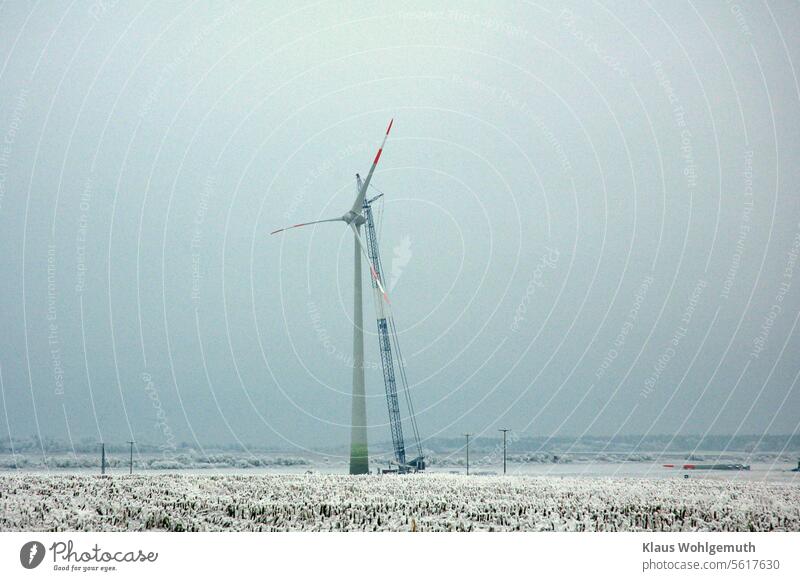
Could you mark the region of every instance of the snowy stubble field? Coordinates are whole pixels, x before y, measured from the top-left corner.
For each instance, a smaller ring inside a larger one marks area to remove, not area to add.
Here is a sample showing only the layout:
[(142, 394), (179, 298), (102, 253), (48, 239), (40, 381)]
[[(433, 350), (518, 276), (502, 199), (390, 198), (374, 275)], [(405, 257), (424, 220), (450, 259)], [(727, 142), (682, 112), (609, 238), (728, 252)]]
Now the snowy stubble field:
[(196, 475), (176, 474), (117, 476), (27, 474), (0, 476), (0, 530), (17, 531), (369, 531), (800, 531), (800, 486), (794, 482), (763, 482), (741, 480), (466, 476), (444, 474), (367, 476), (359, 477), (319, 474)]

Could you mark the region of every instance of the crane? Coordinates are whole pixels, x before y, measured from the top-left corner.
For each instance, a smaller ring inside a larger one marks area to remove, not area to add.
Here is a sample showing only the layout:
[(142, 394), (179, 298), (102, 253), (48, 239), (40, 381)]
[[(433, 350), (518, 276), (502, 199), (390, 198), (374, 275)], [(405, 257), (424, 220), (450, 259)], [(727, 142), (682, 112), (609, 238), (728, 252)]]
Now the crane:
[[(363, 208), (366, 230), (366, 246), (369, 259), (375, 271), (372, 278), (372, 285), (375, 296), (375, 303), (379, 348), (383, 374), (395, 463), (399, 473), (416, 472), (426, 468), (416, 419), (395, 324), (391, 309), (381, 297), (384, 292), (379, 283), (383, 278), (383, 271), (379, 248), (379, 242), (375, 226), (372, 204), (384, 195), (381, 193), (370, 199), (364, 198)], [(408, 461), (398, 394), (398, 378), (400, 385), (400, 389), (404, 393), (413, 440), (412, 447), (416, 456)], [(361, 177), (357, 174), (358, 189), (362, 188)], [(395, 373), (395, 362), (398, 368)]]

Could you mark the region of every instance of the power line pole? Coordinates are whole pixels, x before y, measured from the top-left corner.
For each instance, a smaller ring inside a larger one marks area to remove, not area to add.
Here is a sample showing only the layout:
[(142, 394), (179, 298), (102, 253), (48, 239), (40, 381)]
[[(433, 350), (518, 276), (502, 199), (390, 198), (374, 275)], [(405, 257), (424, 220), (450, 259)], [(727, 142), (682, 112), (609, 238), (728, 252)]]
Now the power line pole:
[(106, 469), (105, 444), (101, 442), (101, 475), (105, 475)]
[(133, 446), (135, 442), (136, 441), (127, 441), (130, 445), (130, 455), (129, 470), (129, 474), (131, 474), (132, 476), (133, 460)]
[(506, 475), (506, 459), (507, 461), (506, 449), (507, 449), (506, 445), (507, 439), (506, 441), (507, 432), (511, 430), (503, 428), (498, 430), (503, 432), (503, 474)]
[(469, 475), (469, 444), (471, 433), (465, 433), (464, 435), (466, 438), (466, 474)]

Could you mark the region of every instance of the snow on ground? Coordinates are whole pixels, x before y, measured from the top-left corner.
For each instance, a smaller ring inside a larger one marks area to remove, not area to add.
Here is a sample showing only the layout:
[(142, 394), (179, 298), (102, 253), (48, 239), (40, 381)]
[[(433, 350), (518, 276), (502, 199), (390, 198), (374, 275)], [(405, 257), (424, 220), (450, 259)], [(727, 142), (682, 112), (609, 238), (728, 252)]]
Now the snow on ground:
[(131, 530), (338, 531), (469, 531), (473, 530), (574, 531), (698, 531), (800, 531), (800, 486), (794, 483), (696, 479), (505, 477), (434, 474), (402, 476), (273, 475), (139, 475), (106, 477), (83, 475), (46, 475), (32, 473), (0, 477), (0, 530), (83, 531)]

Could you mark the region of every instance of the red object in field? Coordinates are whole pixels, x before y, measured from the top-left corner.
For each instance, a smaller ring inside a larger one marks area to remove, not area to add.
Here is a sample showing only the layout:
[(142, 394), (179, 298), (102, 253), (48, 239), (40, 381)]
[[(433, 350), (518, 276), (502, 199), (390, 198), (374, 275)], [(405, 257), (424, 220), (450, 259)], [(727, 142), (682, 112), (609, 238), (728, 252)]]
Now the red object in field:
[(673, 464), (664, 464), (663, 467), (669, 468), (673, 468), (676, 466)]
[(685, 464), (681, 467), (684, 469), (695, 469), (696, 467), (695, 465), (691, 464)]

